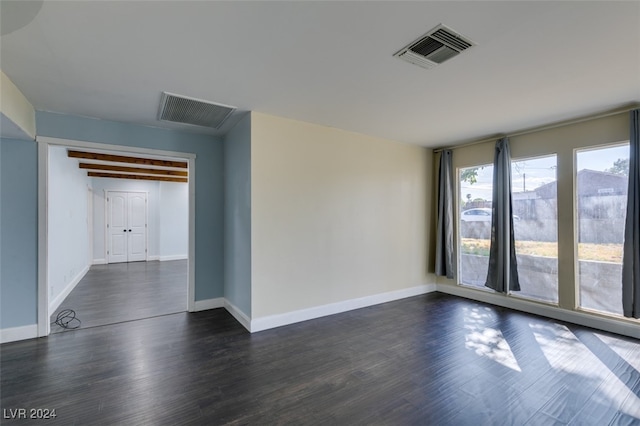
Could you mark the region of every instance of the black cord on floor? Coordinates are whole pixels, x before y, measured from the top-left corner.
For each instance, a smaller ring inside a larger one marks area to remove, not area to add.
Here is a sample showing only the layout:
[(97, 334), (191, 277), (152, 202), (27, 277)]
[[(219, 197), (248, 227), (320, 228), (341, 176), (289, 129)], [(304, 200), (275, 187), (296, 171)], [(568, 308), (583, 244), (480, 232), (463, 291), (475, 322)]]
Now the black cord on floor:
[(69, 309), (65, 309), (59, 312), (54, 323), (59, 326), (66, 329), (75, 329), (80, 328), (81, 322), (76, 316), (75, 311)]

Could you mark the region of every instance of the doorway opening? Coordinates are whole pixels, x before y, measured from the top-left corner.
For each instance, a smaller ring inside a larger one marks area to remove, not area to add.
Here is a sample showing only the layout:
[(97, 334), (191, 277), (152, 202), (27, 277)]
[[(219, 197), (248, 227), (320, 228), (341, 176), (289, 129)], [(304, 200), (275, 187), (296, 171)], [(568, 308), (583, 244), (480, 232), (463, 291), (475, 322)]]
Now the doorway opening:
[[(38, 336), (67, 330), (54, 323), (59, 313), (70, 308), (81, 322), (68, 323), (70, 329), (76, 326), (83, 328), (194, 310), (195, 260), (195, 154), (49, 138), (39, 138), (39, 235)], [(119, 160), (105, 164), (101, 161), (72, 158), (71, 152), (81, 148), (88, 155), (110, 156)], [(62, 157), (73, 162), (73, 167), (64, 166), (66, 177), (60, 175), (60, 165), (54, 162)], [(118, 164), (124, 158), (149, 161), (156, 164)], [(177, 171), (161, 162), (184, 164), (184, 171)], [(76, 188), (61, 189), (66, 182), (75, 182)], [(69, 248), (78, 240), (82, 241), (81, 248)]]

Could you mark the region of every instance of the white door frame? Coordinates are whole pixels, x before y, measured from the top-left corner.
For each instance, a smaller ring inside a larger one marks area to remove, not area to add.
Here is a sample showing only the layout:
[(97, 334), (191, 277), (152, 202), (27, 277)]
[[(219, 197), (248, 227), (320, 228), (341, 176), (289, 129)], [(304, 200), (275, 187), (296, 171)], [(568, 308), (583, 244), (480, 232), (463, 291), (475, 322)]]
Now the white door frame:
[(79, 148), (105, 150), (130, 154), (155, 155), (184, 159), (188, 162), (189, 180), (188, 178), (189, 193), (188, 226), (189, 230), (188, 243), (188, 300), (187, 309), (190, 313), (195, 311), (195, 163), (196, 155), (191, 153), (168, 151), (120, 145), (115, 145), (82, 141), (38, 136), (36, 140), (38, 144), (38, 309), (37, 313), (38, 321), (38, 337), (46, 336), (50, 334), (48, 282), (48, 190), (49, 146), (61, 146)]
[(94, 240), (93, 218), (94, 212), (93, 204), (94, 202), (94, 197), (93, 188), (88, 185), (87, 188), (87, 226), (88, 238), (89, 248), (88, 246), (89, 259), (90, 263), (93, 259), (93, 255), (94, 247), (93, 248)]

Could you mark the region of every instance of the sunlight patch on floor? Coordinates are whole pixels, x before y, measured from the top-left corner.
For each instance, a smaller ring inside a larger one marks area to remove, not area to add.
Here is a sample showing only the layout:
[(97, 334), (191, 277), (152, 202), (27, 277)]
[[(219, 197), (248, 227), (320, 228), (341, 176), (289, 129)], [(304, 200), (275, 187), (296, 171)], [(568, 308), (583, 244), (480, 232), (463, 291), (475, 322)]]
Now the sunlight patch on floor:
[[(595, 333), (594, 335), (620, 357), (623, 361), (617, 365), (627, 363), (627, 367), (624, 372), (619, 376), (614, 374), (613, 377), (617, 380), (609, 380), (602, 385), (608, 387), (612, 385), (613, 388), (606, 393), (611, 394), (616, 392), (621, 393), (629, 386), (633, 387), (636, 390), (624, 400), (620, 408), (621, 411), (640, 420), (640, 395), (638, 395), (640, 388), (640, 358), (631, 355), (634, 348), (637, 344), (621, 340), (607, 335)], [(620, 386), (622, 384), (624, 388)]]
[(488, 312), (482, 312), (476, 308), (472, 309), (466, 309), (464, 323), (465, 332), (465, 347), (470, 350), (474, 351), (477, 355), (490, 359), (506, 367), (519, 372), (522, 371), (508, 343), (499, 329), (485, 326), (485, 322), (492, 318)]
[[(629, 395), (629, 387), (615, 374), (584, 344), (564, 325), (556, 324), (550, 325), (531, 323), (530, 326), (541, 349), (552, 368), (570, 374), (574, 374), (601, 382), (592, 398), (593, 402), (620, 410), (634, 417), (640, 418), (640, 400), (636, 394)], [(614, 340), (606, 339), (596, 335), (600, 340), (614, 351), (622, 358), (626, 360), (624, 348), (616, 347)], [(638, 374), (637, 370), (631, 368), (627, 374)], [(625, 381), (633, 383), (635, 381), (631, 377), (627, 377)], [(639, 362), (634, 360), (635, 365)]]
[(637, 371), (640, 371), (640, 358), (638, 357), (630, 356), (636, 345), (638, 344), (621, 340), (619, 337), (614, 337), (604, 334), (594, 333), (595, 336), (605, 344), (619, 356)]
[[(555, 324), (551, 325), (531, 323), (530, 326), (537, 342), (552, 368), (563, 371), (572, 372), (580, 368), (576, 360), (588, 356), (587, 352), (589, 352), (569, 329), (563, 325)], [(594, 361), (600, 362), (593, 355)]]

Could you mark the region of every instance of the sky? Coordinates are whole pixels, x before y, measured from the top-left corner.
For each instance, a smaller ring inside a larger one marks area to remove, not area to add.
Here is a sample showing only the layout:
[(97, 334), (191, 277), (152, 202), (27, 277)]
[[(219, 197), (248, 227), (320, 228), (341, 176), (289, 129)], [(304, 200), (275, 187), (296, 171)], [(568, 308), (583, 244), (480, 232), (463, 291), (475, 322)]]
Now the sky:
[[(556, 180), (556, 155), (529, 159), (512, 163), (512, 188), (513, 192), (531, 191), (542, 185), (552, 182)], [(577, 151), (577, 171), (587, 169), (601, 171), (612, 167), (617, 159), (629, 157), (629, 145), (619, 146)], [(492, 196), (492, 182), (493, 166), (489, 164), (483, 168), (478, 170), (477, 182), (471, 186), (468, 182), (461, 182), (460, 195), (463, 199), (467, 199), (467, 194), (471, 194), (471, 199), (482, 198), (489, 201)]]

